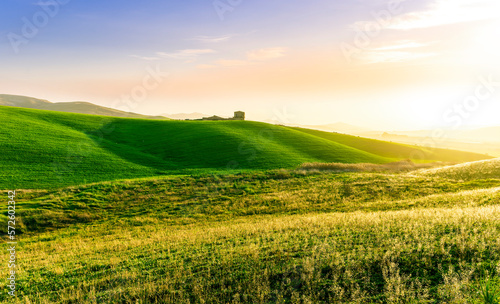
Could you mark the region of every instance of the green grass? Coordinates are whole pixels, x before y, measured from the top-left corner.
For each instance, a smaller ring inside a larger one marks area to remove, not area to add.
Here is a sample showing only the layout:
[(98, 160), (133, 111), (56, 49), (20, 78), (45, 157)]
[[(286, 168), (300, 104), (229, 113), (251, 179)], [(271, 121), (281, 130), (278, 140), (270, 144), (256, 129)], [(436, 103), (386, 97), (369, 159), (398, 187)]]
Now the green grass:
[(487, 178), (500, 178), (500, 158), (491, 160), (471, 162), (447, 167), (422, 170), (418, 172), (419, 175), (423, 175), (431, 177), (440, 177), (463, 180), (471, 180)]
[(405, 144), (395, 143), (372, 139), (332, 132), (326, 132), (302, 128), (291, 128), (299, 131), (335, 142), (353, 147), (354, 148), (374, 154), (389, 158), (402, 159), (411, 159), (417, 162), (442, 161), (449, 162), (465, 162), (476, 161), (485, 158), (478, 158), (478, 154), (453, 150), (427, 147), (418, 147)]
[(26, 109), (0, 106), (0, 115), (3, 119), (0, 129), (0, 142), (3, 153), (1, 160), (0, 189), (41, 189), (83, 184), (102, 181), (152, 176), (189, 173), (193, 170), (262, 170), (284, 168), (294, 168), (305, 162), (370, 163), (387, 163), (411, 157), (410, 150), (415, 155), (420, 155), (419, 151), (430, 157), (424, 161), (463, 161), (487, 159), (484, 155), (454, 151), (429, 153), (426, 149), (317, 131), (307, 131), (262, 123), (245, 121), (162, 121), (108, 117)]
[[(324, 132), (308, 131), (254, 122), (196, 122), (126, 119), (1, 107), (0, 142), (3, 148), (0, 189), (16, 190), (17, 299), (0, 292), (0, 303), (351, 303), (498, 303), (500, 267), (500, 167), (497, 159), (431, 169), (416, 169), (435, 165), (426, 162), (456, 162), (486, 159), (483, 155), (447, 150), (432, 150)], [(1, 250), (0, 274), (7, 274), (8, 251)], [(422, 163), (417, 165), (407, 161), (388, 164), (414, 155), (426, 155), (413, 160)], [(0, 215), (0, 225), (7, 226), (6, 208)], [(7, 191), (0, 191), (0, 199), (7, 203)], [(344, 170), (373, 172), (327, 172)], [(0, 288), (6, 290), (4, 279)], [(7, 241), (3, 230), (0, 234)]]
[(436, 180), (435, 178), (423, 176), (362, 173), (338, 174), (307, 174), (291, 171), (271, 171), (234, 174), (218, 174), (191, 176), (175, 176), (101, 183), (53, 190), (45, 190), (23, 193), (23, 201), (20, 205), (23, 211), (23, 231), (28, 232), (32, 231), (41, 232), (82, 222), (102, 222), (129, 219), (148, 213), (148, 217), (165, 223), (178, 224), (193, 223), (201, 221), (221, 221), (230, 220), (240, 216), (266, 215), (303, 214), (313, 212), (329, 212), (384, 211), (451, 206), (481, 206), (499, 203), (500, 178), (475, 181)]
[[(19, 279), (17, 303), (487, 303), (485, 298), (494, 298), (500, 273), (499, 215), (500, 211), (500, 178), (488, 174), (467, 179), (460, 176), (429, 176), (423, 171), (404, 173), (308, 173), (292, 170), (270, 170), (258, 172), (199, 174), (106, 182), (52, 190), (22, 190), (17, 193), (18, 228), (23, 232), (18, 238)], [(16, 303), (1, 293), (0, 301)], [(6, 274), (6, 263), (1, 263), (0, 272)], [(487, 162), (499, 173), (494, 160)], [(0, 259), (7, 260), (6, 252), (2, 250)]]

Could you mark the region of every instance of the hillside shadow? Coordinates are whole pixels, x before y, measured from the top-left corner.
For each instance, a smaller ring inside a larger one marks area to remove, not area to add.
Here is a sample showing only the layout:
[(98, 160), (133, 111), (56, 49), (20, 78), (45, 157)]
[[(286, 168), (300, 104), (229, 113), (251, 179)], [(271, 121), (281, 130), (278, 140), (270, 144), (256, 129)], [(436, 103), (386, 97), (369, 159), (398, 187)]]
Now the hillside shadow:
[(101, 128), (85, 133), (90, 139), (100, 147), (127, 162), (157, 170), (156, 174), (161, 174), (168, 170), (178, 169), (178, 166), (171, 162), (166, 161), (158, 157), (142, 151), (138, 148), (124, 142), (120, 142), (120, 138), (115, 131), (120, 124), (115, 122), (111, 122), (102, 126)]

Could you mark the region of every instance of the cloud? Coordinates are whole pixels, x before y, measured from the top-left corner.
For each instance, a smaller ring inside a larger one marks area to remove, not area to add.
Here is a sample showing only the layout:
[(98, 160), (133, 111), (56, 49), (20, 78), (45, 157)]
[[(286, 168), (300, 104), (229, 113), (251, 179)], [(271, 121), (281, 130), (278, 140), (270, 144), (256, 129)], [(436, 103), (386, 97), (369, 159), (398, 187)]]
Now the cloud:
[(412, 40), (401, 40), (383, 46), (375, 47), (365, 50), (362, 55), (358, 58), (365, 63), (390, 63), (411, 61), (413, 60), (430, 57), (437, 55), (436, 53), (420, 50), (418, 49), (431, 45), (429, 44), (420, 43)]
[(424, 44), (409, 40), (403, 40), (395, 43), (394, 44), (376, 48), (372, 49), (375, 51), (388, 51), (395, 50), (408, 49), (424, 47), (430, 45), (428, 44)]
[(161, 52), (157, 52), (157, 55), (162, 57), (178, 59), (192, 60), (196, 58), (201, 55), (207, 54), (216, 53), (216, 51), (211, 49), (184, 49), (186, 50), (181, 50), (176, 52), (170, 53)]
[(247, 58), (250, 60), (260, 61), (278, 58), (285, 56), (287, 49), (282, 47), (276, 47), (272, 48), (266, 48), (247, 52)]
[(391, 15), (388, 19), (383, 21), (374, 19), (354, 22), (350, 27), (352, 30), (366, 32), (374, 31), (378, 28), (398, 30), (404, 30), (421, 29), (468, 22), (498, 18), (498, 11), (500, 11), (500, 1), (496, 0), (434, 0), (423, 10), (406, 13), (399, 15)]
[(387, 28), (399, 30), (406, 30), (426, 28), (475, 21), (490, 19), (495, 18), (500, 10), (499, 0), (436, 0), (426, 11), (412, 12), (394, 18)]
[(371, 50), (373, 51), (368, 51), (363, 54), (360, 59), (366, 63), (374, 64), (375, 63), (397, 63), (411, 61), (418, 59), (426, 58), (435, 56), (438, 54), (429, 52), (425, 53), (402, 51), (381, 51)]
[(203, 64), (198, 66), (198, 68), (203, 69), (218, 67), (235, 67), (253, 65), (257, 61), (263, 61), (278, 58), (285, 56), (287, 49), (280, 47), (276, 47), (272, 48), (267, 48), (256, 50), (250, 51), (246, 53), (247, 57), (247, 60), (231, 59), (220, 59), (216, 61), (212, 64)]
[(193, 40), (205, 43), (217, 43), (227, 41), (233, 37), (232, 35), (226, 35), (222, 36), (198, 36), (190, 40)]

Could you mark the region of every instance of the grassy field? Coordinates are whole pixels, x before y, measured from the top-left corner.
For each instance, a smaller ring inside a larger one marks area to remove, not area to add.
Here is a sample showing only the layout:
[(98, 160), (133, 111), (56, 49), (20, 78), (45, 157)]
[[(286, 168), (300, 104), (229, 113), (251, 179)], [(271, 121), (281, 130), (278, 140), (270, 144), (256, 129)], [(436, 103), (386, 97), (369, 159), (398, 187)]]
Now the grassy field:
[(471, 158), (472, 155), (468, 152), (446, 149), (420, 147), (416, 150), (414, 145), (410, 145), (390, 142), (343, 134), (332, 132), (325, 132), (316, 130), (301, 128), (292, 128), (292, 129), (342, 144), (350, 146), (354, 148), (374, 154), (389, 158), (398, 159), (411, 159), (417, 162), (426, 162), (430, 160), (436, 161), (459, 162), (465, 162), (479, 160)]
[[(0, 293), (1, 303), (392, 303), (500, 303), (500, 161), (483, 155), (449, 150), (435, 150), (366, 139), (345, 135), (242, 121), (196, 122), (128, 119), (0, 107), (0, 113), (4, 121), (0, 126), (0, 142), (3, 148), (0, 193), (7, 207), (8, 190), (16, 190), (17, 298), (12, 299), (4, 292)], [(8, 250), (1, 250), (0, 261), (8, 261)], [(4, 207), (0, 220), (7, 227), (7, 212)], [(7, 275), (8, 263), (1, 262), (0, 272)], [(1, 289), (6, 290), (6, 280), (2, 280)], [(0, 236), (7, 241), (6, 230)]]
[(307, 162), (368, 163), (381, 164), (407, 159), (423, 162), (441, 161), (452, 162), (462, 162), (489, 159), (485, 155), (449, 150), (435, 150), (318, 131), (309, 131), (249, 121), (162, 121), (108, 117), (37, 110), (0, 106), (0, 116), (4, 119), (0, 125), (0, 144), (4, 150), (1, 160), (0, 189), (44, 189), (122, 179), (191, 173), (195, 171), (234, 170), (263, 170), (284, 168), (291, 169)]
[[(18, 226), (21, 230), (18, 258), (20, 262), (18, 303), (499, 303), (486, 301), (486, 291), (500, 288), (500, 170), (497, 159), (481, 163), (484, 176), (475, 171), (479, 163), (463, 164), (459, 169), (470, 174), (455, 174), (457, 167), (400, 172), (352, 173), (309, 172), (302, 170), (280, 170), (171, 176), (107, 182), (50, 190), (22, 190), (17, 193)], [(2, 292), (0, 299), (7, 303), (7, 297)], [(6, 264), (2, 263), (1, 272), (6, 273)], [(6, 260), (6, 252), (2, 251), (1, 259)]]
[(486, 161), (479, 161), (462, 164), (455, 165), (450, 167), (429, 169), (420, 171), (419, 174), (420, 174), (432, 177), (441, 177), (464, 180), (469, 180), (489, 178), (494, 178), (498, 177), (498, 173), (500, 170), (500, 158)]

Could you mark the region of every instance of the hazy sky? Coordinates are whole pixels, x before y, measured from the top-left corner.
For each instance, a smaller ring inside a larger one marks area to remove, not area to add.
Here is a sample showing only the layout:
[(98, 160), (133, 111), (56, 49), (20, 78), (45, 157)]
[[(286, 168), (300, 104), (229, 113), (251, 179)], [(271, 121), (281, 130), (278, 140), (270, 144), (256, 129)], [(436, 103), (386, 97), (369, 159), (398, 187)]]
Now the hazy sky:
[(181, 1), (155, 0), (134, 1), (119, 0), (3, 0), (0, 4), (0, 93), (32, 96), (56, 102), (82, 100), (146, 114), (201, 112), (229, 116), (235, 110), (246, 110), (248, 119), (257, 120), (273, 119), (283, 123), (320, 124), (342, 122), (378, 129), (408, 129), (465, 127), (479, 125), (500, 125), (500, 2), (496, 0), (409, 0), (405, 1), (361, 0), (346, 1), (330, 0), (189, 0)]

